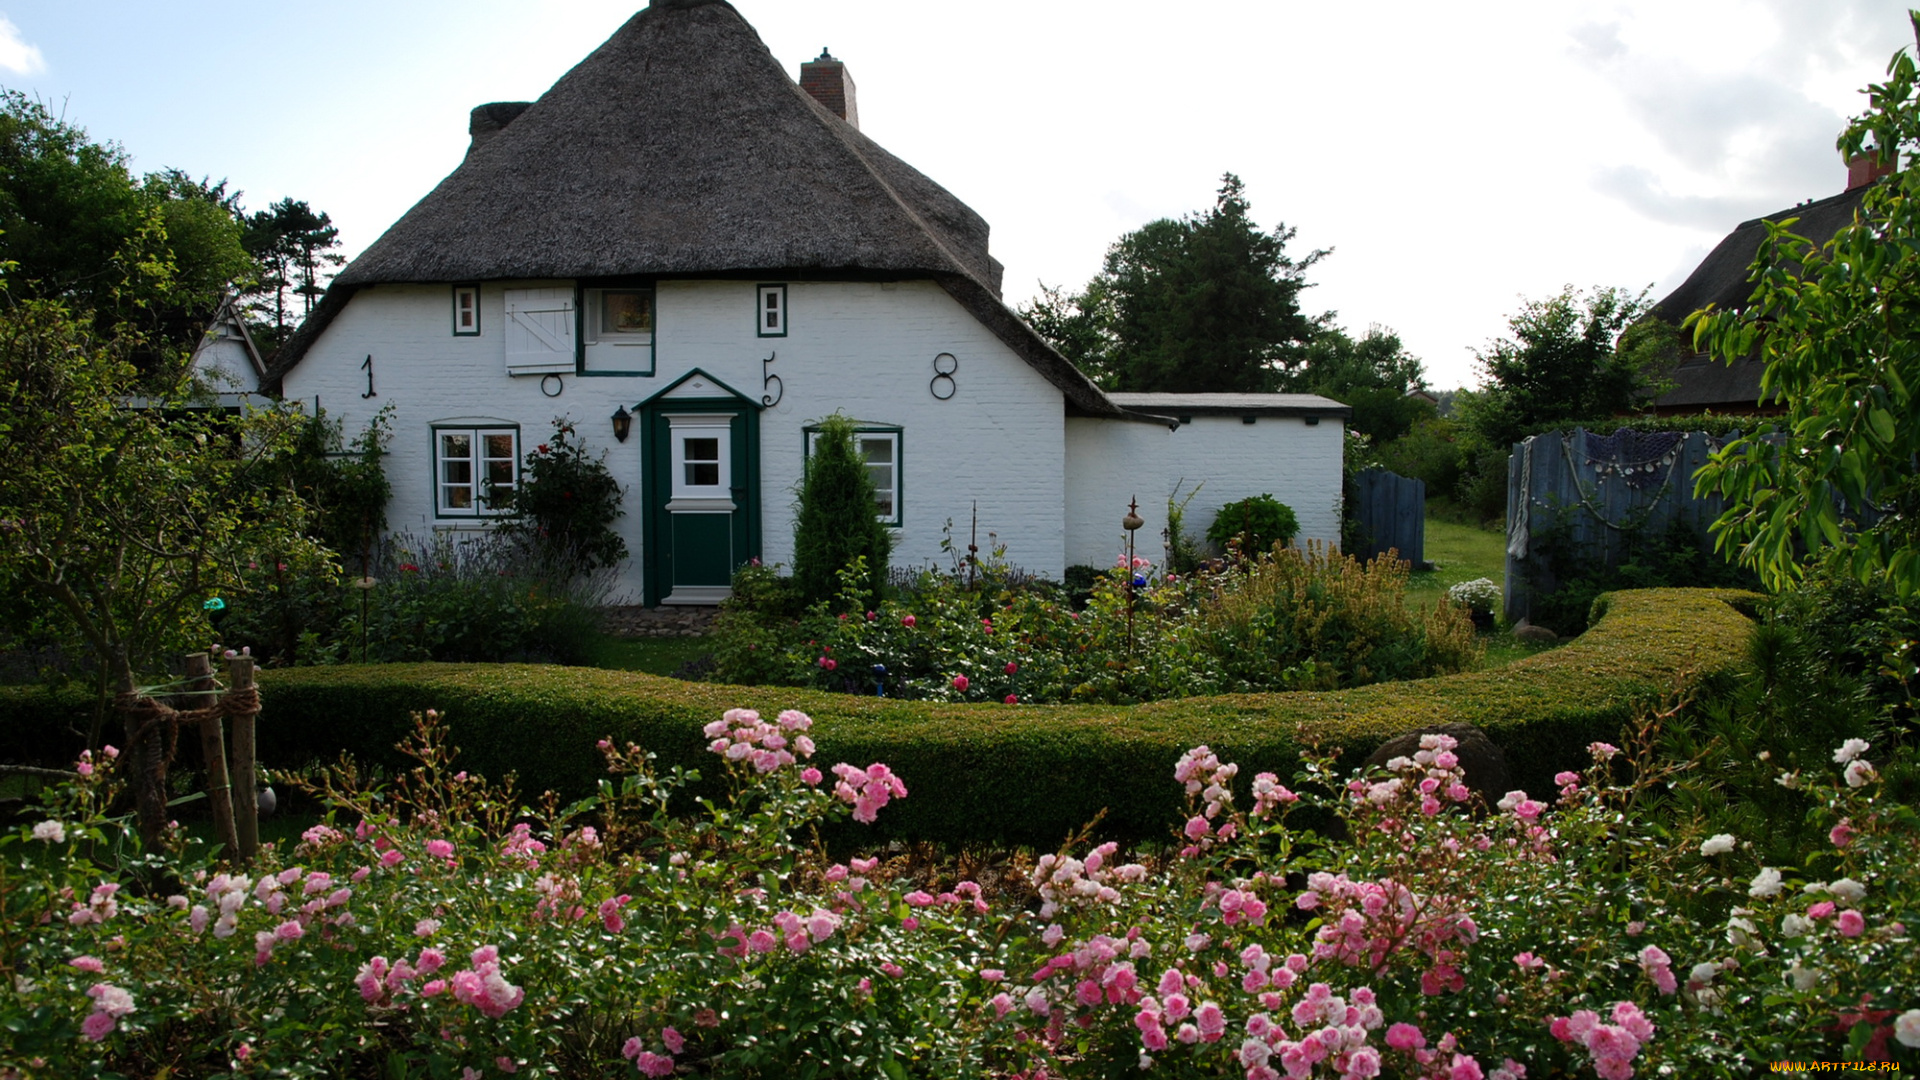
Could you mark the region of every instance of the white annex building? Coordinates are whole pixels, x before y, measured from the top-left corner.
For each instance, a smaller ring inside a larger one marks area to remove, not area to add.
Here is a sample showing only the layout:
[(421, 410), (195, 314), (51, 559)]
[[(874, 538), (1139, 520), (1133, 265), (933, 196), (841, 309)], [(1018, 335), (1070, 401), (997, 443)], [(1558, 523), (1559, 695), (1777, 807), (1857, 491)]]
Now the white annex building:
[(989, 255), (987, 223), (948, 192), (861, 134), (846, 68), (825, 54), (792, 80), (738, 13), (723, 0), (655, 0), (536, 101), (475, 108), (470, 151), (458, 168), (340, 273), (316, 309), (261, 376), (259, 389), (322, 407), (351, 433), (390, 407), (390, 528), (416, 533), (487, 529), (486, 485), (513, 485), (524, 457), (564, 415), (627, 489), (619, 527), (631, 553), (619, 591), (645, 603), (715, 603), (740, 563), (791, 561), (792, 506), (813, 424), (836, 411), (856, 419), (900, 566), (934, 562), (950, 518), (962, 543), (973, 514), (1020, 568), (1056, 577), (1070, 564), (1110, 565), (1123, 543), (1120, 520), (1138, 497), (1141, 553), (1157, 557), (1168, 494), (1206, 484), (1188, 511), (1188, 529), (1201, 532), (1222, 503), (1267, 492), (1296, 509), (1303, 540), (1338, 541), (1345, 406), (1313, 395), (1106, 395), (1034, 333), (1000, 299), (1001, 266)]

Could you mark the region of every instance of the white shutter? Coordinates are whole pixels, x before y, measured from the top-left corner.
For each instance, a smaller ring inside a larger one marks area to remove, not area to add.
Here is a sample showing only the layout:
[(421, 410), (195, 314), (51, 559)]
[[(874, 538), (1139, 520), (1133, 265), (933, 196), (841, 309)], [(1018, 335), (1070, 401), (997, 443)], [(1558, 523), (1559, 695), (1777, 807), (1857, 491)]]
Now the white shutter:
[(509, 375), (570, 374), (576, 370), (574, 335), (575, 329), (572, 287), (505, 289), (505, 359)]

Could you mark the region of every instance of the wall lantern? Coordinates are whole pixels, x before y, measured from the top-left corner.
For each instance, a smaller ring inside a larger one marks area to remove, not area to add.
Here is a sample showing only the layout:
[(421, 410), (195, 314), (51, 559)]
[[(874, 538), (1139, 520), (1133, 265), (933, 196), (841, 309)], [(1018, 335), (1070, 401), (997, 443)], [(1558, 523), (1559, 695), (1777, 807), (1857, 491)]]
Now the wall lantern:
[(618, 442), (624, 443), (629, 436), (632, 420), (632, 416), (622, 404), (611, 418), (614, 436)]

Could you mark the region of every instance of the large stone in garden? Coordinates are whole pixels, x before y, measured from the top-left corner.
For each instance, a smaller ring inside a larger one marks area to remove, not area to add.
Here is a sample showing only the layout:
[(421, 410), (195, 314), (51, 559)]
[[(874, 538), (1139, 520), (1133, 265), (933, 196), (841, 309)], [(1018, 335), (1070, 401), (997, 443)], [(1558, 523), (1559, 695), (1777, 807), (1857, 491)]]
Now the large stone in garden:
[(1552, 629), (1533, 624), (1524, 620), (1511, 631), (1517, 640), (1528, 642), (1551, 643), (1558, 641), (1559, 637)]
[(1454, 752), (1464, 773), (1465, 783), (1489, 807), (1496, 803), (1509, 791), (1510, 774), (1502, 751), (1477, 727), (1462, 722), (1429, 726), (1394, 737), (1375, 750), (1364, 762), (1368, 769), (1383, 767), (1395, 757), (1411, 757), (1421, 749), (1421, 736), (1429, 734), (1445, 734), (1457, 740)]

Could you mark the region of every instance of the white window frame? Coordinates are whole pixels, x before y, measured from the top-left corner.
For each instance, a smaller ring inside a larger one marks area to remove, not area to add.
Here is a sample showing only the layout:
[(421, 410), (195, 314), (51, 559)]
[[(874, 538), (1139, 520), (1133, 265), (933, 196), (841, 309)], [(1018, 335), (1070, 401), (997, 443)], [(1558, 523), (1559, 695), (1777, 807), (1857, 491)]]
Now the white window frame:
[[(496, 517), (506, 513), (505, 507), (488, 506), (487, 492), (504, 487), (509, 491), (517, 489), (521, 464), (519, 428), (511, 424), (466, 425), (456, 422), (432, 425), (431, 453), (435, 516), (441, 518), (475, 518)], [(488, 464), (508, 461), (511, 480), (508, 484), (488, 483)], [(448, 455), (446, 438), (466, 435), (469, 451), (463, 459)], [(510, 457), (486, 454), (487, 437), (507, 437)], [(459, 463), (467, 467), (465, 482), (450, 480), (449, 466)], [(453, 506), (449, 494), (458, 489), (468, 490), (468, 505)]]
[[(454, 336), (477, 336), (481, 335), (480, 288), (476, 285), (455, 285), (452, 291), (452, 332)], [(468, 325), (463, 326), (463, 316), (469, 316)]]
[(755, 315), (757, 337), (786, 337), (788, 332), (789, 315), (786, 284), (762, 284), (757, 287)]
[[(890, 484), (884, 486), (875, 481), (876, 500), (884, 493), (891, 500), (892, 514), (879, 512), (877, 502), (876, 517), (881, 523), (893, 527), (899, 527), (903, 520), (902, 502), (903, 498), (903, 429), (895, 425), (871, 424), (856, 424), (854, 435), (857, 446), (864, 441), (885, 441), (891, 444)], [(807, 459), (811, 461), (819, 431), (817, 425), (805, 428)], [(867, 465), (870, 477), (875, 467), (870, 460)], [(865, 448), (861, 447), (862, 459), (866, 459)]]
[[(731, 430), (734, 417), (732, 413), (697, 413), (693, 414), (668, 414), (671, 476), (672, 480), (670, 496), (666, 509), (670, 511), (715, 512), (731, 512), (736, 508), (731, 497), (731, 484), (733, 467)], [(688, 483), (686, 448), (687, 440), (710, 438), (717, 440), (718, 482), (711, 486)]]

